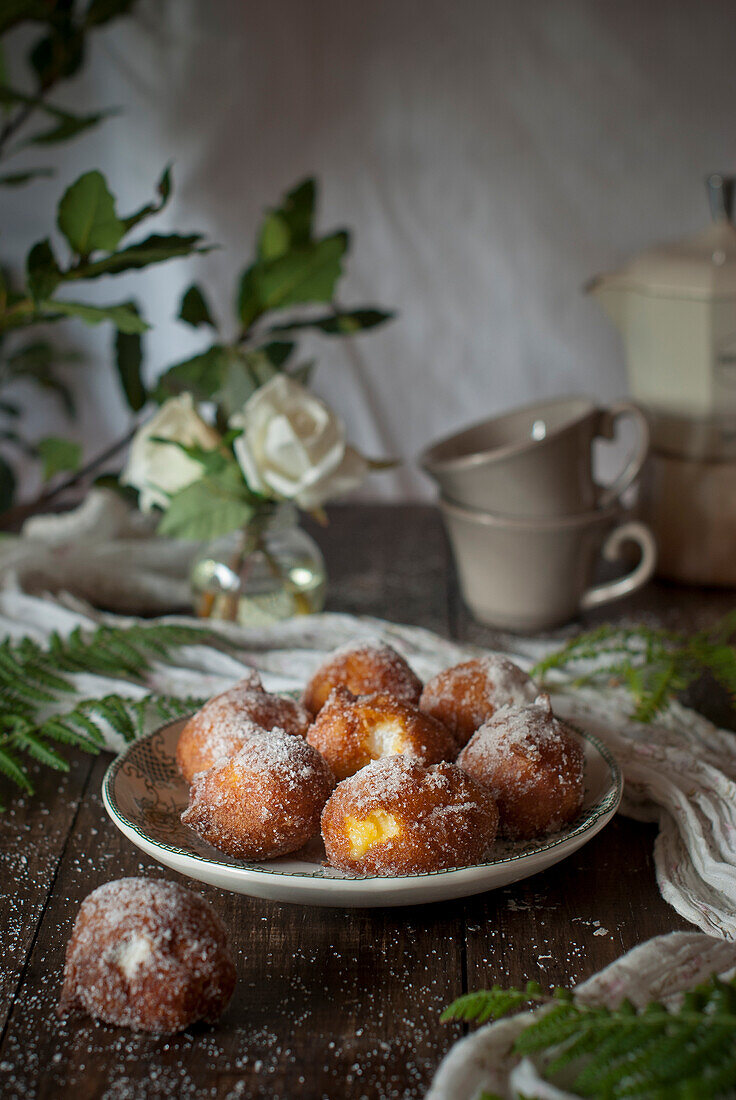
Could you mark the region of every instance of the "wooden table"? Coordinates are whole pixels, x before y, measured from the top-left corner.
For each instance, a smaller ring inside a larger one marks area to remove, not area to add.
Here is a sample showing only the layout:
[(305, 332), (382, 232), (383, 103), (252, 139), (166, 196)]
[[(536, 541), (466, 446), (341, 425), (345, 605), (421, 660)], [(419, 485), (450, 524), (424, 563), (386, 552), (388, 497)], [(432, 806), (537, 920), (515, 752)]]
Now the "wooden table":
[[(39, 774), (37, 797), (19, 802), (0, 819), (0, 983), (0, 1096), (122, 1100), (154, 1097), (421, 1098), (439, 1061), (463, 1029), (439, 1023), (440, 1010), (463, 991), (535, 978), (545, 986), (579, 982), (649, 936), (689, 926), (659, 897), (651, 857), (656, 829), (617, 817), (599, 836), (566, 861), (524, 883), (465, 900), (408, 909), (345, 911), (274, 904), (193, 884), (216, 906), (230, 930), (240, 977), (233, 1001), (217, 1027), (197, 1027), (173, 1038), (145, 1037), (78, 1018), (62, 1024), (55, 1018), (65, 947), (80, 902), (95, 886), (125, 875), (175, 876), (144, 857), (110, 823), (100, 802), (100, 784), (110, 756), (76, 756), (70, 775)], [(459, 599), (445, 539), (435, 509), (423, 506), (344, 506), (333, 510), (331, 526), (318, 536), (325, 550), (330, 578), (328, 609), (377, 615), (430, 628), (449, 637), (493, 646), (504, 639), (473, 622)], [(589, 620), (640, 617), (685, 629), (704, 626), (733, 605), (733, 593), (693, 590), (659, 584)], [(714, 717), (725, 723), (731, 716), (706, 692)]]

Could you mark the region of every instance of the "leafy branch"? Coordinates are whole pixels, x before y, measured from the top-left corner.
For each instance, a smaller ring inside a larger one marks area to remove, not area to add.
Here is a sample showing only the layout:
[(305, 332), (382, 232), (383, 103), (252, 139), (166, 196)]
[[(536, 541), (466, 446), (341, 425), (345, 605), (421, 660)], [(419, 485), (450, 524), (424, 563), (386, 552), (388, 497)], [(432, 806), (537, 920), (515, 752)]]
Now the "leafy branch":
[[(6, 114), (0, 130), (0, 157), (6, 158), (21, 152), (27, 147), (52, 145), (72, 138), (94, 126), (113, 112), (108, 110), (79, 115), (62, 109), (48, 100), (57, 85), (74, 76), (80, 69), (88, 48), (87, 37), (98, 28), (131, 11), (136, 0), (91, 0), (84, 6), (66, 0), (7, 0), (0, 12), (0, 36), (24, 23), (30, 23), (41, 30), (28, 53), (28, 63), (33, 85), (31, 93), (11, 86), (0, 70), (0, 102)], [(0, 176), (0, 184), (16, 186), (54, 173), (51, 167), (40, 167)], [(35, 117), (42, 117), (45, 122), (28, 137), (21, 136)]]
[[(5, 337), (15, 337), (30, 326), (75, 318), (91, 326), (109, 322), (115, 329), (114, 352), (119, 382), (129, 408), (138, 413), (149, 397), (142, 375), (142, 335), (149, 327), (134, 302), (126, 301), (102, 306), (57, 295), (66, 287), (210, 250), (199, 233), (152, 234), (129, 245), (127, 236), (146, 219), (161, 212), (170, 200), (172, 185), (170, 168), (165, 169), (157, 184), (155, 198), (127, 216), (119, 216), (105, 177), (98, 171), (85, 172), (66, 190), (57, 208), (57, 224), (68, 254), (62, 260), (49, 236), (35, 243), (28, 252), (24, 284), (15, 285), (0, 273), (0, 387), (25, 378), (58, 394), (69, 414), (75, 410), (71, 392), (53, 369), (65, 357), (46, 342), (37, 340), (5, 348)], [(48, 442), (45, 455), (17, 429), (23, 411), (17, 403), (0, 401), (0, 414), (8, 424), (0, 433), (2, 439), (43, 460), (47, 479), (70, 468), (71, 447), (52, 446), (53, 456), (50, 461)], [(9, 461), (0, 457), (0, 512), (12, 502), (15, 480)], [(46, 493), (36, 504), (50, 498)]]
[(539, 662), (530, 673), (547, 688), (555, 687), (555, 678), (550, 679), (550, 673), (562, 673), (573, 688), (590, 685), (609, 686), (624, 686), (632, 695), (634, 702), (633, 718), (644, 723), (652, 722), (670, 702), (707, 672), (736, 700), (736, 651), (731, 643), (736, 631), (736, 611), (732, 611), (715, 625), (693, 634), (651, 628), (640, 625), (628, 628), (605, 625), (577, 636)]
[[(18, 343), (31, 327), (74, 318), (92, 326), (109, 321), (113, 326), (115, 361), (123, 396), (132, 412), (140, 411), (148, 398), (141, 371), (142, 355), (141, 336), (149, 327), (133, 301), (118, 301), (103, 306), (60, 293), (73, 284), (114, 275), (206, 250), (198, 233), (154, 235), (128, 244), (127, 237), (142, 221), (162, 211), (171, 194), (171, 180), (168, 168), (159, 179), (155, 198), (127, 216), (117, 216), (114, 199), (101, 172), (85, 172), (64, 194), (57, 210), (57, 226), (63, 238), (63, 257), (48, 234), (28, 251), (23, 277), (0, 268), (0, 391), (25, 381), (57, 395), (69, 417), (75, 413), (73, 393), (58, 366), (80, 359), (41, 339)], [(54, 97), (58, 86), (78, 73), (89, 51), (89, 40), (98, 29), (131, 12), (136, 0), (7, 0), (0, 8), (0, 159), (4, 162), (29, 150), (52, 147), (79, 136), (115, 112), (101, 109), (81, 114), (62, 108)], [(81, 448), (54, 437), (42, 449), (22, 432), (22, 407), (15, 399), (5, 400), (0, 400), (0, 513), (13, 504), (16, 487), (14, 467), (17, 457), (41, 458), (46, 482), (81, 462)], [(3, 50), (19, 55), (12, 33), (23, 24), (33, 35), (24, 72), (10, 81), (3, 62)], [(17, 187), (54, 174), (51, 166), (27, 167), (0, 174), (0, 185)], [(51, 497), (46, 489), (36, 502), (22, 510), (28, 513)]]
[(102, 626), (88, 634), (77, 628), (64, 638), (54, 631), (44, 647), (27, 637), (17, 640), (7, 639), (0, 644), (0, 771), (22, 790), (32, 794), (33, 788), (28, 772), (28, 758), (60, 771), (68, 771), (69, 765), (54, 745), (68, 744), (96, 754), (105, 744), (111, 732), (131, 741), (155, 721), (161, 722), (187, 713), (203, 703), (198, 699), (147, 694), (136, 701), (117, 695), (79, 701), (72, 675), (80, 672), (111, 676), (145, 687), (154, 661), (167, 659), (176, 649), (191, 644), (212, 644), (215, 639), (209, 630), (159, 622), (151, 625), (136, 624), (127, 628)]
[(581, 1004), (568, 989), (556, 989), (552, 995), (544, 995), (537, 983), (529, 983), (525, 990), (499, 988), (463, 995), (443, 1012), (441, 1019), (481, 1022), (503, 1018), (527, 1003), (547, 1008), (515, 1038), (514, 1050), (520, 1056), (535, 1056), (541, 1060), (541, 1073), (552, 1081), (565, 1071), (565, 1087), (580, 1096), (608, 1100), (624, 1096), (652, 1100), (710, 1098), (732, 1095), (736, 1077), (736, 978), (726, 983), (715, 976), (686, 994), (680, 1007), (672, 1010), (655, 1001), (639, 1011), (627, 1000), (614, 1009)]
[(206, 349), (195, 356), (172, 366), (162, 375), (152, 396), (158, 403), (184, 392), (191, 392), (196, 400), (216, 402), (221, 426), (233, 412), (238, 411), (253, 392), (282, 370), (301, 383), (308, 382), (314, 363), (295, 360), (297, 345), (294, 339), (285, 339), (310, 329), (328, 337), (353, 335), (376, 327), (390, 320), (394, 314), (369, 305), (345, 309), (337, 304), (336, 293), (351, 238), (346, 230), (337, 230), (320, 237), (315, 231), (317, 183), (308, 177), (286, 194), (279, 206), (268, 211), (256, 236), (255, 257), (237, 278), (234, 333), (229, 338), (222, 333), (220, 322), (201, 288), (195, 283), (186, 290), (180, 303), (179, 318), (192, 327), (208, 327), (217, 337)]

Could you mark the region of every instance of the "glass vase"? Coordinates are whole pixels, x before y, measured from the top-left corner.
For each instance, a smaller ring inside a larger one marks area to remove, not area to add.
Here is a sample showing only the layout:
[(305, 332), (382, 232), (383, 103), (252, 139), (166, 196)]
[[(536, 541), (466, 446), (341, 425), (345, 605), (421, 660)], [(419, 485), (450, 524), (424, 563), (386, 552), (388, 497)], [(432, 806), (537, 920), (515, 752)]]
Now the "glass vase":
[(288, 503), (259, 512), (244, 528), (214, 540), (195, 559), (190, 573), (195, 612), (200, 617), (236, 622), (248, 626), (259, 626), (322, 610), (325, 598), (326, 574), (324, 560), (317, 544), (298, 524), (298, 511)]

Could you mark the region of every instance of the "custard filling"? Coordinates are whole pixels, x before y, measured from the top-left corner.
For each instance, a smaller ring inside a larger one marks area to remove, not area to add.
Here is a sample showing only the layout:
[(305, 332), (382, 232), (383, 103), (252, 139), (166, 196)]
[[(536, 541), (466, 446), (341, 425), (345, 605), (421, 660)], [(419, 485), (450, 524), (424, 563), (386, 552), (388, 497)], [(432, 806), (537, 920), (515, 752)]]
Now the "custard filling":
[(344, 830), (350, 843), (350, 856), (354, 859), (361, 858), (369, 848), (399, 835), (401, 831), (401, 825), (397, 818), (382, 810), (374, 810), (367, 817), (360, 819), (347, 815), (344, 822)]
[(390, 721), (383, 721), (371, 726), (364, 737), (363, 744), (372, 759), (377, 759), (387, 756), (404, 753), (409, 746), (404, 731), (399, 723)]

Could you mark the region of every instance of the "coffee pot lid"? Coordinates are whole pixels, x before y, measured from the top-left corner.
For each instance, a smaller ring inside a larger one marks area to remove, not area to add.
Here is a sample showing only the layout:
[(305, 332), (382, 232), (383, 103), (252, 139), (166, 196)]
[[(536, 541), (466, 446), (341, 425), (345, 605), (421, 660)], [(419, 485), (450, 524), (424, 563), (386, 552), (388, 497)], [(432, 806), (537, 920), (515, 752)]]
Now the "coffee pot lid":
[(639, 254), (621, 270), (605, 279), (607, 285), (663, 296), (709, 299), (736, 297), (736, 227), (732, 220), (736, 195), (736, 177), (714, 173), (706, 180), (713, 222), (707, 229), (696, 235), (677, 241), (656, 246)]

